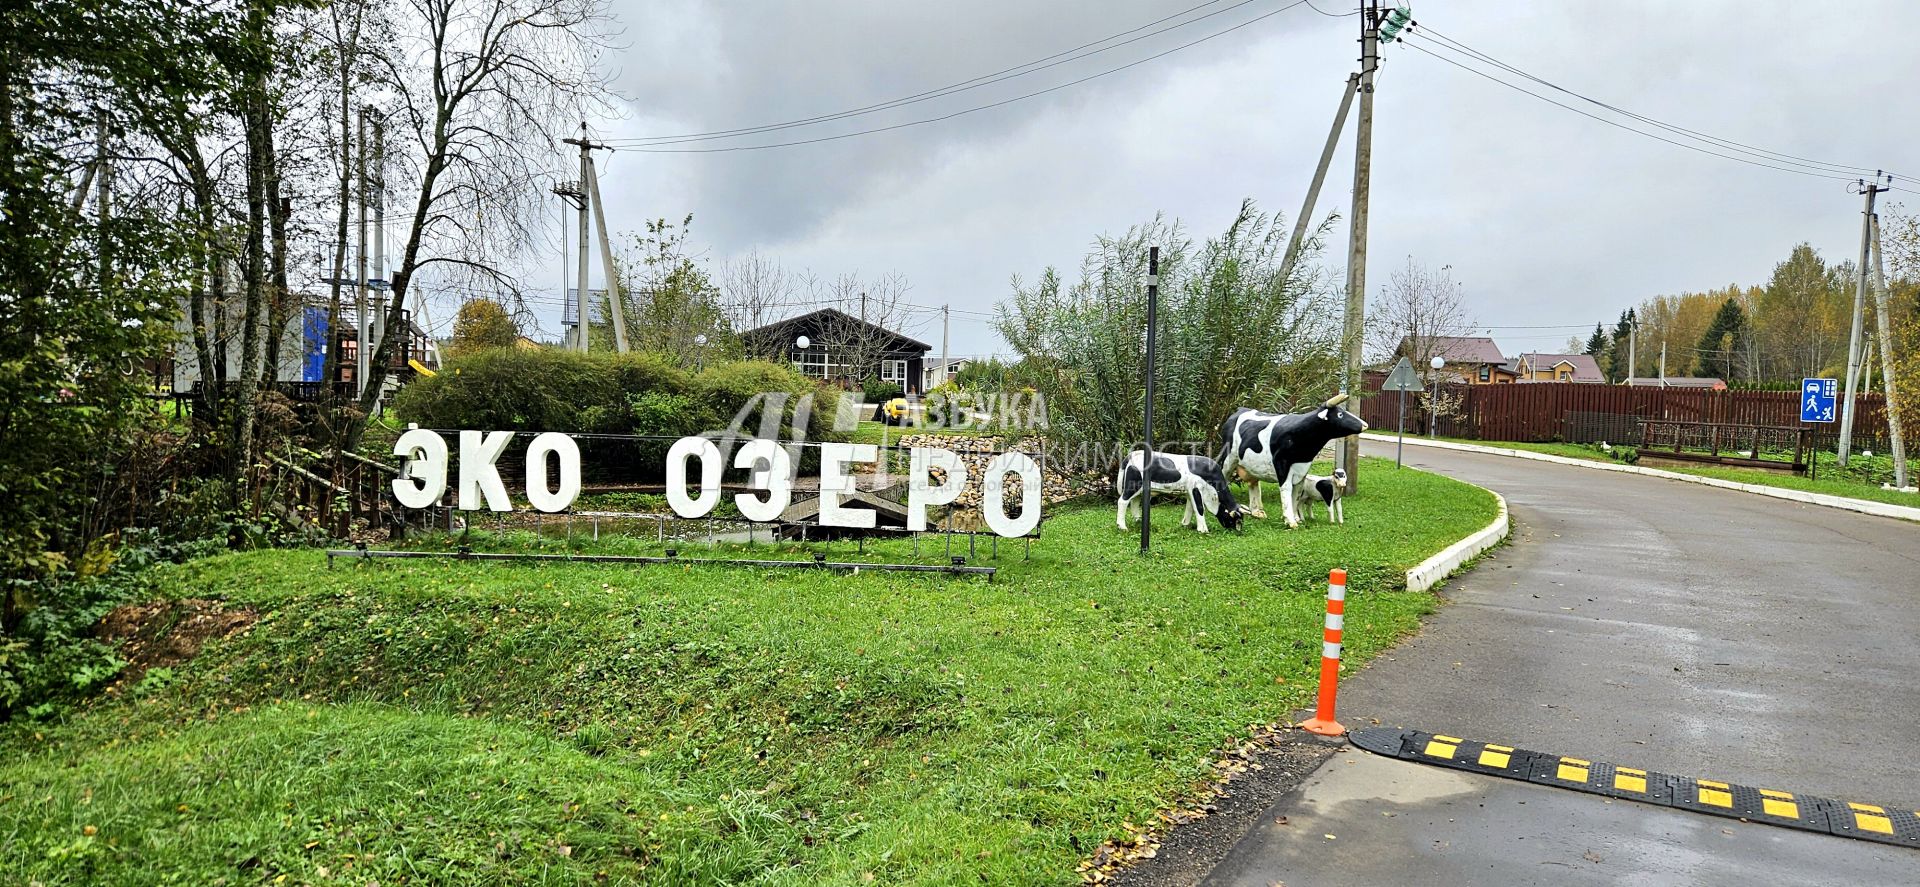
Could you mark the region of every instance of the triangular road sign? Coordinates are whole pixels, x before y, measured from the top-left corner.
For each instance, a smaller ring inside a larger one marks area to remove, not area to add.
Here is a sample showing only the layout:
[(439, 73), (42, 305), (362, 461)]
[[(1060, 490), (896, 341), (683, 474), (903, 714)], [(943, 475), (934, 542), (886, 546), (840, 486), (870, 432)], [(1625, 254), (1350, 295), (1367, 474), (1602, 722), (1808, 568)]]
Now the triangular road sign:
[(1423, 390), (1423, 386), (1417, 376), (1409, 358), (1403, 356), (1397, 362), (1388, 375), (1382, 387), (1383, 391), (1413, 391), (1417, 392)]

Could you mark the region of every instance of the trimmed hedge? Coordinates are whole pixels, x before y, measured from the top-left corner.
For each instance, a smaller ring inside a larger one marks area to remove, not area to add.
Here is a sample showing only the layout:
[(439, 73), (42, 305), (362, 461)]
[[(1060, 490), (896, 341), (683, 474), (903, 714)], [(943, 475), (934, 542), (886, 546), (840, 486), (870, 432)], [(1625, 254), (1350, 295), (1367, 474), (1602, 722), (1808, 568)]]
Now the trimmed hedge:
[[(792, 440), (797, 405), (803, 396), (812, 395), (812, 408), (805, 421), (805, 441), (839, 439), (831, 430), (839, 392), (782, 365), (760, 361), (726, 361), (691, 373), (657, 354), (582, 353), (557, 349), (499, 348), (461, 355), (435, 376), (417, 378), (396, 396), (392, 407), (400, 419), (426, 428), (649, 435), (676, 438), (729, 428), (738, 420), (740, 430), (749, 437), (760, 433), (769, 394), (787, 394), (779, 418), (779, 437)], [(671, 442), (585, 441), (581, 446), (602, 456), (624, 456), (655, 464)]]

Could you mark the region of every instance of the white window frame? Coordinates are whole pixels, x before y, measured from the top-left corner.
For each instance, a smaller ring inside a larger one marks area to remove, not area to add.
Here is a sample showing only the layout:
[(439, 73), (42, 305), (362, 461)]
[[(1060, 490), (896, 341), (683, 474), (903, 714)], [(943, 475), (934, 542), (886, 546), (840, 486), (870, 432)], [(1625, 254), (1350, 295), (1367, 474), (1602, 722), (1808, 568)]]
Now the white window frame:
[(884, 381), (904, 385), (906, 381), (908, 360), (904, 359), (885, 358), (881, 362), (880, 380)]

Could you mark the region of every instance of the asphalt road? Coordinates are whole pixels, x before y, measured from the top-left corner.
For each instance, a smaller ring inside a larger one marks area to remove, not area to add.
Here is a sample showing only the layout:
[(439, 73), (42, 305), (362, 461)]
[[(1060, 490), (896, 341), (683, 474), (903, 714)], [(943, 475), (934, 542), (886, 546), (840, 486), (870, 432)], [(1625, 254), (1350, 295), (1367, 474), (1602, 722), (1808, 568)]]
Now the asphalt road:
[[(1683, 775), (1920, 811), (1920, 525), (1667, 480), (1470, 453), (1407, 447), (1407, 463), (1493, 489), (1507, 497), (1516, 526), (1514, 541), (1444, 590), (1448, 602), (1417, 637), (1342, 685), (1339, 713), (1344, 724), (1400, 726)], [(1920, 851), (1730, 820), (1380, 758), (1355, 749), (1336, 756), (1272, 808), (1209, 875), (1208, 884), (1721, 884), (1896, 884), (1920, 880)], [(1392, 446), (1366, 442), (1368, 454), (1392, 457)]]

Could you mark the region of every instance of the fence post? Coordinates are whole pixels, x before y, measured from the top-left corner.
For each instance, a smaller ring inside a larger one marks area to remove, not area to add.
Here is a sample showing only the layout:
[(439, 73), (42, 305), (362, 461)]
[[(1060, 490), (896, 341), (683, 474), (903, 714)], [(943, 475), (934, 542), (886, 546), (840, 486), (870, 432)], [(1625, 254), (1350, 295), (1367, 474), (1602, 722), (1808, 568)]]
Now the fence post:
[(1345, 569), (1335, 569), (1330, 571), (1323, 635), (1323, 652), (1315, 715), (1300, 724), (1301, 728), (1321, 736), (1341, 736), (1347, 731), (1335, 718), (1336, 699), (1342, 643), (1346, 573)]

